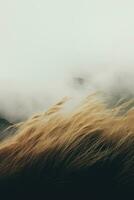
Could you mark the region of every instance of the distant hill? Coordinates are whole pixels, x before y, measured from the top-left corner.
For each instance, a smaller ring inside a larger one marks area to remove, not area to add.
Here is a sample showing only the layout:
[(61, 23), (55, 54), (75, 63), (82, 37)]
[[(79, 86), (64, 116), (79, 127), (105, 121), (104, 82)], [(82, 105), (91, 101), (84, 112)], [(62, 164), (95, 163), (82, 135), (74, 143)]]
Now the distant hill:
[(16, 129), (10, 126), (13, 126), (13, 123), (10, 122), (3, 118), (0, 118), (0, 140), (4, 139), (5, 137), (11, 134), (13, 134), (13, 133), (15, 130)]

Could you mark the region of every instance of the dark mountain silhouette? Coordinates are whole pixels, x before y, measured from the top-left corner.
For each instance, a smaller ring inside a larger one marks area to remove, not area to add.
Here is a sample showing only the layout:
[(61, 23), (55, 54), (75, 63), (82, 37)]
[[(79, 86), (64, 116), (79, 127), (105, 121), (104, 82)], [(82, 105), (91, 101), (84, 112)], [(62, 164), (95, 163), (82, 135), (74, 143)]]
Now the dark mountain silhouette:
[(15, 130), (14, 126), (13, 128), (13, 123), (12, 123), (1, 117), (0, 118), (0, 140), (4, 140), (3, 139), (11, 134), (13, 134), (13, 133)]

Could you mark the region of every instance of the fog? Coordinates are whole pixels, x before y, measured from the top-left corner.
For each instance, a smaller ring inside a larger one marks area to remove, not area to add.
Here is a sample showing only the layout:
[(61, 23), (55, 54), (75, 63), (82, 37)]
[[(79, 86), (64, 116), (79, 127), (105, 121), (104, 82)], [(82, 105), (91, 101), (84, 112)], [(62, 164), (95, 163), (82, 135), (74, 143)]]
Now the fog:
[(0, 115), (11, 121), (15, 121), (22, 120), (37, 112), (44, 111), (52, 104), (59, 100), (64, 96), (70, 96), (77, 100), (95, 91), (103, 91), (112, 98), (118, 94), (121, 99), (126, 94), (133, 95), (134, 58), (133, 54), (134, 50), (134, 1), (130, 0), (96, 0), (92, 1), (88, 0), (48, 0), (25, 0), (21, 1), (15, 0), (5, 0), (0, 2), (0, 93)]

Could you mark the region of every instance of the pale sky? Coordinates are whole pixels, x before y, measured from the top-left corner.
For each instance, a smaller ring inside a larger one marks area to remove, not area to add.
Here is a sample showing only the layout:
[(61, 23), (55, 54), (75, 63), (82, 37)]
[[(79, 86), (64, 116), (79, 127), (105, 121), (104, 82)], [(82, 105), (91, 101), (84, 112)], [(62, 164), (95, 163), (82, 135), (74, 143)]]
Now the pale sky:
[(108, 66), (112, 64), (129, 65), (134, 63), (134, 58), (133, 54), (134, 50), (134, 0), (96, 0), (92, 1), (88, 0), (48, 0), (50, 1), (42, 0), (5, 0), (0, 2), (0, 57), (1, 55), (0, 64), (0, 74), (8, 74), (23, 73), (22, 75), (28, 72), (38, 73), (42, 74), (42, 71), (46, 70), (50, 71), (52, 66), (53, 68), (60, 67), (80, 66), (88, 64), (91, 68), (92, 64), (101, 65), (105, 64)]

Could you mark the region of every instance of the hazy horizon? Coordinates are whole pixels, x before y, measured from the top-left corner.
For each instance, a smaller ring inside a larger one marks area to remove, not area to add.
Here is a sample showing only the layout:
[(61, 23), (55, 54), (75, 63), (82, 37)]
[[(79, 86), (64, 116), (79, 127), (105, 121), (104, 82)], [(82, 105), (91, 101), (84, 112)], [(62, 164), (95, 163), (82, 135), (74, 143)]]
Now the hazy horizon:
[[(85, 95), (95, 90), (110, 91), (117, 90), (128, 91), (133, 94), (134, 56), (133, 57), (134, 47), (134, 23), (133, 19), (134, 15), (133, 9), (134, 5), (134, 1), (130, 0), (126, 1), (116, 0), (96, 0), (92, 1), (86, 0), (56, 0), (58, 1), (51, 0), (47, 1), (39, 0), (25, 0), (21, 1), (15, 0), (6, 0), (0, 2), (0, 24), (1, 28), (0, 35), (0, 89), (1, 93), (0, 100), (0, 114), (13, 121), (18, 119), (25, 118), (36, 112), (44, 110), (50, 105), (65, 95), (78, 97)], [(78, 77), (83, 78), (85, 82), (82, 87), (75, 87), (73, 80)]]

